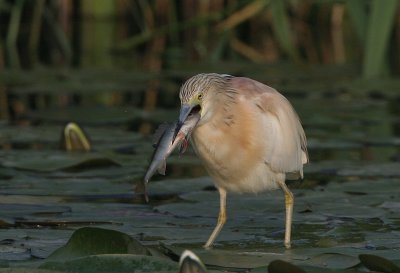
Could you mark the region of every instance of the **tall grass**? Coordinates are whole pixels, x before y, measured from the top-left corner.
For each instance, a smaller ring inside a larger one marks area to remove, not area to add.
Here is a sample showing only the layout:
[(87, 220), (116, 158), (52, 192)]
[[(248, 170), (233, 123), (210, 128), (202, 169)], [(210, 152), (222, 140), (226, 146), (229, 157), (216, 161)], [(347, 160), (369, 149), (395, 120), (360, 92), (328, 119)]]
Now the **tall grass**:
[(396, 10), (398, 2), (397, 0), (387, 0), (383, 1), (377, 0), (372, 0), (370, 13), (367, 25), (367, 29), (365, 45), (365, 53), (363, 61), (363, 75), (368, 78), (372, 77), (376, 77), (389, 72), (387, 55), (388, 46), (391, 32), (393, 30), (394, 26)]
[[(143, 0), (119, 0), (83, 1), (63, 0), (61, 5), (55, 5), (60, 1), (34, 1), (16, 0), (0, 6), (0, 41), (0, 57), (6, 68), (27, 68), (22, 60), (29, 59), (33, 66), (42, 63), (69, 66), (74, 56), (85, 56), (94, 52), (99, 53), (92, 60), (81, 58), (75, 63), (82, 64), (83, 60), (89, 60), (89, 64), (113, 65), (112, 61), (102, 61), (98, 59), (112, 52), (132, 57), (132, 61), (147, 69), (153, 65), (158, 70), (177, 65), (182, 62), (201, 61), (231, 60), (257, 62), (273, 62), (287, 60), (297, 63), (310, 64), (358, 63), (361, 76), (368, 78), (393, 74), (390, 65), (389, 46), (399, 47), (400, 40), (393, 34), (399, 31), (397, 0), (305, 0), (301, 1), (267, 0), (188, 0), (184, 1), (162, 0), (147, 1)], [(30, 31), (22, 31), (27, 25), (32, 27)]]

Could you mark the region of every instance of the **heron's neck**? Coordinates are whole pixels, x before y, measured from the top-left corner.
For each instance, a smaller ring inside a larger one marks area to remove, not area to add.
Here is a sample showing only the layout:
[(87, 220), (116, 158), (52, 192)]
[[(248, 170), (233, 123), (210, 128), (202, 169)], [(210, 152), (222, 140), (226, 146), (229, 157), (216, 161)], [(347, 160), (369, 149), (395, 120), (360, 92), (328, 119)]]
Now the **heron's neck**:
[(210, 123), (217, 128), (221, 128), (224, 126), (230, 126), (235, 115), (231, 110), (231, 104), (234, 103), (234, 99), (225, 97), (227, 96), (223, 93), (217, 93), (212, 100), (207, 102), (207, 104), (204, 109), (206, 113), (203, 115), (199, 125), (207, 123)]

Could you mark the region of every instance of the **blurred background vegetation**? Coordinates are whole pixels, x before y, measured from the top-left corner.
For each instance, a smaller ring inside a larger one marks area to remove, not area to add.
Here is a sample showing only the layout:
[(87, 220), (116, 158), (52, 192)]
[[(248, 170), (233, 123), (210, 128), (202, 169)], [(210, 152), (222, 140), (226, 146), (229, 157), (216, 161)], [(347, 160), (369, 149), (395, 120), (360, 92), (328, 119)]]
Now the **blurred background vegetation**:
[[(222, 72), (249, 76), (293, 92), (308, 76), (318, 82), (331, 75), (341, 79), (346, 77), (373, 84), (377, 78), (394, 78), (400, 74), (400, 19), (397, 0), (187, 0), (183, 1), (157, 0), (0, 0), (0, 120), (15, 120), (25, 116), (32, 110), (53, 105), (59, 106), (83, 103), (102, 103), (108, 105), (132, 104), (148, 111), (155, 109), (159, 103), (170, 107), (178, 105), (176, 93), (184, 79), (198, 72)], [(297, 81), (290, 80), (297, 77)]]

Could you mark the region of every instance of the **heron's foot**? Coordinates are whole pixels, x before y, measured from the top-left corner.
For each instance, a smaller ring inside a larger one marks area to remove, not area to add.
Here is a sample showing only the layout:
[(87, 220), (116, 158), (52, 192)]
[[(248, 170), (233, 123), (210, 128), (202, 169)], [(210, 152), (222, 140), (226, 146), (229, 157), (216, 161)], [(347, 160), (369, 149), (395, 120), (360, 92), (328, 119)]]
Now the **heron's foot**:
[(291, 249), (291, 242), (290, 241), (288, 242), (284, 242), (284, 245), (286, 249)]
[(204, 244), (203, 247), (204, 249), (208, 250), (212, 249), (212, 245), (206, 244)]

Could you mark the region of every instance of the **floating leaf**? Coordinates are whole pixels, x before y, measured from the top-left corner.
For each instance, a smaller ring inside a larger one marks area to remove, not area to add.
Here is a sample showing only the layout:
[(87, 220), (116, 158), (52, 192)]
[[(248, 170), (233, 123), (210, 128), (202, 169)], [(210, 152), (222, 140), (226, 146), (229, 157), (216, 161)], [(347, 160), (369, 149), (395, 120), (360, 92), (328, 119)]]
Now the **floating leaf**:
[(350, 176), (371, 177), (400, 177), (400, 172), (399, 163), (395, 162), (391, 162), (377, 163), (375, 163), (350, 166), (339, 171), (337, 175), (344, 176)]
[(374, 255), (368, 254), (361, 254), (360, 253), (359, 258), (363, 265), (369, 269), (369, 270), (374, 271), (386, 273), (400, 273), (400, 267), (399, 267), (392, 262), (382, 257)]
[(31, 256), (30, 250), (22, 246), (7, 245), (1, 244), (0, 247), (0, 260), (10, 260), (8, 261), (17, 260), (26, 260), (32, 257)]
[(58, 249), (47, 258), (50, 260), (63, 259), (63, 260), (75, 258), (84, 256), (100, 254), (123, 254), (130, 253), (128, 254), (147, 255), (148, 253), (147, 249), (134, 239), (126, 234), (118, 231), (91, 227), (85, 227), (75, 231), (66, 245)]
[(355, 257), (352, 256), (339, 253), (324, 253), (317, 255), (308, 260), (304, 262), (304, 264), (321, 267), (323, 268), (338, 269), (345, 269), (350, 268), (358, 264), (359, 264), (359, 260)]
[(4, 204), (0, 204), (1, 217), (5, 216), (11, 218), (16, 218), (20, 220), (30, 216), (36, 215), (37, 216), (44, 215), (48, 216), (53, 215), (59, 215), (63, 213), (69, 212), (71, 211), (70, 207), (66, 206), (49, 205), (33, 204), (7, 204), (2, 203)]
[(268, 266), (268, 273), (306, 273), (304, 270), (288, 262), (280, 260), (273, 260)]
[(66, 150), (69, 151), (90, 151), (92, 146), (88, 136), (82, 128), (77, 124), (73, 122), (69, 122), (64, 128), (60, 142), (61, 142), (61, 147)]
[(148, 193), (153, 194), (177, 194), (191, 192), (198, 190), (201, 190), (205, 188), (213, 185), (211, 178), (207, 177), (200, 177), (198, 178), (176, 179), (164, 179), (163, 181), (150, 183), (147, 185), (147, 189)]
[(49, 270), (45, 269), (27, 268), (0, 268), (0, 273), (63, 273), (64, 271)]
[(59, 270), (65, 272), (83, 272), (87, 273), (110, 272), (126, 273), (137, 272), (165, 272), (176, 273), (178, 269), (177, 264), (171, 261), (162, 258), (142, 255), (122, 254), (105, 254), (101, 255), (95, 255), (64, 261), (48, 261), (39, 267), (43, 269)]
[(10, 159), (3, 163), (4, 166), (18, 169), (42, 172), (51, 172), (59, 170), (70, 170), (82, 168), (84, 169), (104, 167), (120, 166), (120, 164), (111, 159), (106, 156), (99, 153), (58, 153), (38, 152), (34, 153), (30, 152), (30, 156), (26, 156), (15, 154), (13, 159)]
[(354, 273), (358, 271), (354, 271), (354, 272), (348, 269), (332, 269), (324, 268), (322, 271), (320, 267), (306, 266), (302, 266), (302, 268), (306, 271), (304, 272), (311, 273)]
[[(212, 249), (206, 250), (202, 248), (196, 249), (192, 248), (196, 253), (199, 258), (206, 266), (215, 268), (226, 269), (248, 269), (257, 267), (266, 266), (271, 262), (278, 259), (285, 260), (289, 260), (293, 259), (298, 261), (307, 259), (307, 257), (284, 252), (283, 248), (279, 251), (264, 252), (260, 251), (254, 252), (249, 252), (241, 251), (236, 249), (232, 250), (228, 250)], [(165, 253), (167, 253), (171, 257), (179, 257), (185, 250), (179, 247), (162, 244), (161, 246)]]

